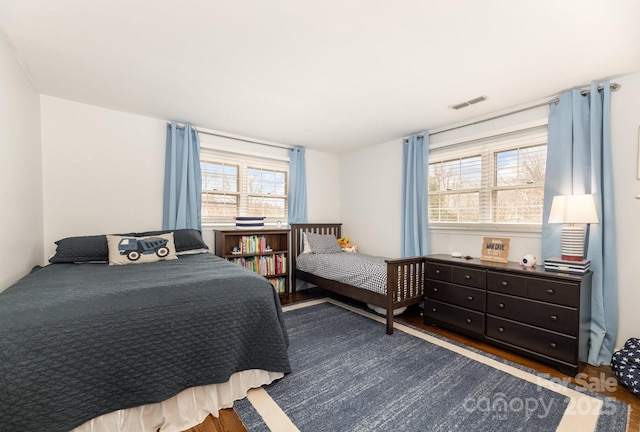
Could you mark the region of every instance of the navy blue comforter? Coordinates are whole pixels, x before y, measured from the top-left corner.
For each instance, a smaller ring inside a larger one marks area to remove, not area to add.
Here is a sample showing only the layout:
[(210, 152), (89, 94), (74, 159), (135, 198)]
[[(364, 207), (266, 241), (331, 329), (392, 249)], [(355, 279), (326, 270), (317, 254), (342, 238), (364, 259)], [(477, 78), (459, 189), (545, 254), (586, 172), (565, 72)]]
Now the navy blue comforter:
[(103, 264), (54, 264), (35, 270), (0, 295), (0, 431), (67, 431), (96, 416), (116, 410), (162, 401), (189, 387), (224, 382), (235, 372), (253, 368), (286, 373), (290, 372), (287, 350), (288, 340), (277, 295), (267, 280), (241, 267), (209, 254), (186, 255), (177, 260), (138, 265), (110, 266)]

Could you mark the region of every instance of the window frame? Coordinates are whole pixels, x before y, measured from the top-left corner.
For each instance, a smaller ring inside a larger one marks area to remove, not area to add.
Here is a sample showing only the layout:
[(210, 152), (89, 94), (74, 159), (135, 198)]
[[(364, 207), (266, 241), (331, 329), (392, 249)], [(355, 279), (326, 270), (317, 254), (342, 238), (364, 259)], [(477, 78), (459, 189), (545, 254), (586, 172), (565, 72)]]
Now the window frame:
[[(448, 145), (442, 145), (429, 151), (429, 171), (433, 163), (438, 163), (454, 159), (481, 155), (481, 176), (479, 200), (479, 222), (446, 222), (434, 221), (429, 217), (429, 229), (440, 232), (454, 234), (462, 232), (498, 232), (524, 234), (530, 233), (534, 237), (540, 234), (542, 229), (542, 223), (507, 223), (495, 222), (491, 220), (494, 209), (493, 197), (495, 192), (501, 190), (514, 190), (520, 187), (499, 186), (495, 183), (496, 169), (496, 155), (501, 152), (513, 149), (522, 149), (538, 145), (547, 145), (547, 125), (545, 124), (510, 132), (495, 134), (478, 139), (466, 140), (461, 140)], [(527, 187), (544, 187), (544, 180)], [(433, 197), (433, 192), (429, 191), (429, 198)], [(472, 189), (464, 189), (459, 192), (466, 192)]]
[[(207, 162), (224, 165), (234, 165), (238, 167), (237, 192), (220, 193), (220, 195), (238, 196), (238, 216), (248, 216), (249, 202), (249, 197), (273, 197), (284, 200), (284, 216), (265, 216), (265, 225), (280, 223), (286, 227), (288, 220), (288, 200), (289, 178), (289, 158), (247, 152), (242, 154), (219, 149), (215, 147), (201, 147), (200, 156), (200, 163)], [(248, 188), (247, 172), (250, 168), (285, 173), (284, 195), (268, 195), (252, 193)], [(204, 210), (205, 203), (204, 196), (208, 193), (216, 194), (216, 192), (207, 192), (204, 181), (205, 174), (203, 170), (202, 175), (203, 179), (202, 192), (203, 197), (202, 208), (202, 226), (235, 226), (235, 216), (204, 216)]]

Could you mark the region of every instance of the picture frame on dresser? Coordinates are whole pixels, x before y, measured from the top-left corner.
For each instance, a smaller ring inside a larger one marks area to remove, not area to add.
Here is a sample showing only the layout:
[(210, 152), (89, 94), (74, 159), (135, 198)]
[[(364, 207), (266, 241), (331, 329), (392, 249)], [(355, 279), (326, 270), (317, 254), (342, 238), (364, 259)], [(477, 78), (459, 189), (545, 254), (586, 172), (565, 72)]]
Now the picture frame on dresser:
[(581, 275), (545, 271), (543, 267), (524, 267), (515, 262), (499, 263), (483, 261), (477, 259), (463, 260), (445, 255), (431, 255), (426, 257), (424, 312), (424, 324), (437, 325), (553, 366), (567, 375), (575, 376), (587, 360), (589, 347), (591, 312), (591, 271)]

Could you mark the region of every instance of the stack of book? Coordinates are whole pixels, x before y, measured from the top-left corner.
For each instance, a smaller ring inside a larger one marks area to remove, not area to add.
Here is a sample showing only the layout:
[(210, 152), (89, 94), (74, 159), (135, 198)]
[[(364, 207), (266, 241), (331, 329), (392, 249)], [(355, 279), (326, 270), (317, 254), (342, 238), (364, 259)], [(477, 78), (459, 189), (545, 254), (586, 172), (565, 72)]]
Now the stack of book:
[(588, 272), (590, 268), (590, 260), (572, 261), (567, 260), (563, 260), (560, 258), (554, 257), (552, 258), (545, 259), (544, 267), (546, 271), (550, 271), (567, 273), (578, 274), (582, 275)]

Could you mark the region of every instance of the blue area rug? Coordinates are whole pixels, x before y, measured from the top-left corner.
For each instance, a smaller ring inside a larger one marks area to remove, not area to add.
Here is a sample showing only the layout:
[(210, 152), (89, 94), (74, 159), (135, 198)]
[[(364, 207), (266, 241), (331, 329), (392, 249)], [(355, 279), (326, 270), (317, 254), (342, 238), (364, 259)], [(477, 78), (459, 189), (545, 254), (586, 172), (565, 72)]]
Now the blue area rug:
[[(322, 303), (288, 311), (284, 314), (291, 342), (289, 350), (293, 373), (264, 388), (299, 431), (537, 431), (580, 430), (579, 416), (593, 409), (580, 403), (574, 405), (567, 396), (539, 385), (544, 378), (531, 382), (397, 329), (392, 336), (384, 334), (384, 324), (331, 303)], [(626, 431), (627, 404), (589, 392), (589, 396), (601, 399), (602, 406), (595, 431)], [(267, 424), (246, 397), (233, 406), (249, 431), (269, 431)], [(535, 375), (536, 372), (482, 353), (486, 357)], [(464, 347), (477, 355), (479, 351)], [(423, 334), (422, 330), (410, 328)]]

